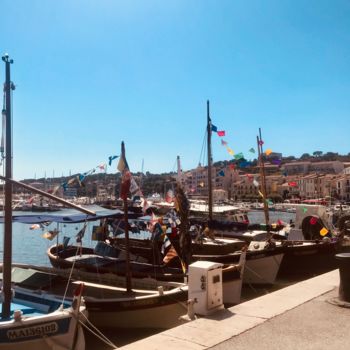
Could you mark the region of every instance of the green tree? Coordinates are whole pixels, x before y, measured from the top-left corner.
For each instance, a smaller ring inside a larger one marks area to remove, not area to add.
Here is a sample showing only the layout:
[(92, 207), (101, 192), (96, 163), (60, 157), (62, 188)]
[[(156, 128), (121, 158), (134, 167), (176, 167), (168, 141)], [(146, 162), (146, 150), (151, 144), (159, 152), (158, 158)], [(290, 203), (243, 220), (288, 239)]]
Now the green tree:
[(309, 153), (305, 153), (301, 155), (300, 159), (305, 159), (303, 160), (308, 159), (311, 157)]
[(313, 154), (315, 157), (321, 157), (323, 153), (322, 151), (314, 151)]

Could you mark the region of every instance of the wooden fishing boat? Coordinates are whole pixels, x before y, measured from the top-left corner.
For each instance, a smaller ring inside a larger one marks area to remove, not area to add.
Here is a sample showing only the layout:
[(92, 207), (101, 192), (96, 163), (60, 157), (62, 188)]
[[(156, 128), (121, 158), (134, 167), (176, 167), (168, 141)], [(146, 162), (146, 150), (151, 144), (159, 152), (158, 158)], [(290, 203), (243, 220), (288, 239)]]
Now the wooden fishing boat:
[[(67, 289), (69, 296), (77, 285), (84, 284), (84, 300), (88, 314), (88, 320), (97, 327), (110, 328), (144, 328), (167, 329), (180, 324), (179, 317), (187, 313), (187, 305), (188, 289), (187, 284), (183, 283), (158, 282), (154, 280), (132, 280), (133, 288), (131, 293), (126, 293), (125, 278), (121, 278), (111, 274), (99, 274), (77, 270), (70, 270), (15, 264), (12, 273), (17, 294), (29, 298), (33, 304), (39, 299), (48, 306), (59, 304)], [(72, 299), (67, 297), (66, 302), (71, 303)], [(67, 288), (68, 279), (70, 281)]]
[[(105, 274), (118, 276), (119, 278), (125, 276), (126, 272), (126, 267), (125, 260), (120, 259), (103, 254), (101, 250), (97, 250), (90, 248), (83, 248), (81, 256), (79, 253), (79, 247), (75, 246), (69, 246), (64, 249), (62, 245), (54, 246), (49, 247), (47, 254), (52, 265), (58, 269), (70, 269), (74, 266), (75, 270), (97, 274), (101, 276)], [(171, 267), (166, 265), (158, 265), (147, 263), (142, 263), (135, 261), (130, 261), (131, 274), (134, 281), (139, 280), (155, 280), (159, 283), (168, 282), (175, 282), (182, 283), (187, 280), (187, 276), (180, 267), (175, 264)], [(240, 254), (227, 256), (227, 261), (222, 261), (223, 265), (223, 277), (224, 303), (235, 304), (239, 303), (245, 263), (245, 257)], [(104, 242), (99, 242), (100, 245)]]

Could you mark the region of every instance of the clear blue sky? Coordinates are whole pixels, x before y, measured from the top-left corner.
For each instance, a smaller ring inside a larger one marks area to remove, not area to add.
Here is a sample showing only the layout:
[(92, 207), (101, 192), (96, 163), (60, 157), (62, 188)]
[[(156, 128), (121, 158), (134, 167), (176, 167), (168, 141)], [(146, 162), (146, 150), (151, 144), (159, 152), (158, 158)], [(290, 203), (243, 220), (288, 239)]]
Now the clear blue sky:
[[(180, 155), (184, 170), (196, 167), (199, 161), (206, 121), (206, 99), (210, 100), (212, 122), (228, 134), (224, 139), (234, 151), (249, 155), (248, 150), (256, 146), (257, 129), (261, 126), (266, 147), (289, 156), (317, 151), (349, 153), (350, 73), (350, 2), (346, 0), (265, 0), (182, 0), (137, 1), (99, 0), (2, 0), (0, 42), (2, 53), (8, 52), (15, 62), (12, 66), (12, 79), (17, 86), (13, 99), (14, 139), (14, 178), (53, 176), (86, 171), (107, 160), (109, 155), (120, 154), (120, 141), (125, 140), (127, 158), (132, 171), (139, 171), (144, 158), (144, 170), (156, 173), (173, 171), (176, 157)], [(231, 158), (217, 136), (213, 135), (214, 161)], [(0, 80), (4, 82), (4, 67), (2, 63)], [(108, 172), (116, 172), (115, 161)]]

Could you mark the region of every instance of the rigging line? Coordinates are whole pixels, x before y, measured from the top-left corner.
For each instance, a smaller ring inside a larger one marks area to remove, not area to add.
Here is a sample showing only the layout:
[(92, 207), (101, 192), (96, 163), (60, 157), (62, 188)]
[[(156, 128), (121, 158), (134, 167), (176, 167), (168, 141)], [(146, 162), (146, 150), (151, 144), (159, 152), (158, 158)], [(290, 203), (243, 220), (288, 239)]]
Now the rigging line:
[(177, 159), (176, 157), (172, 170), (172, 172), (175, 172), (177, 165)]
[[(80, 319), (79, 322), (79, 323), (92, 333), (94, 335), (102, 341), (106, 343), (106, 345), (110, 346), (115, 349), (118, 347), (110, 341), (97, 327), (93, 325), (89, 319), (88, 319), (84, 313), (80, 313), (85, 319), (83, 323)], [(88, 324), (91, 328), (90, 328), (86, 325)]]
[(200, 151), (199, 163), (201, 163), (202, 159), (202, 155), (203, 157), (203, 161), (204, 159), (204, 154), (202, 153), (205, 153), (206, 141), (206, 137), (207, 129), (206, 131), (207, 127), (205, 130), (203, 139), (201, 153)]
[[(72, 265), (68, 279), (67, 283), (63, 297), (62, 302), (62, 306), (63, 308), (64, 301), (65, 301), (68, 290), (69, 284), (71, 280), (76, 260), (77, 259), (74, 259)], [(79, 252), (79, 247), (77, 247), (75, 256), (77, 256), (78, 250)]]

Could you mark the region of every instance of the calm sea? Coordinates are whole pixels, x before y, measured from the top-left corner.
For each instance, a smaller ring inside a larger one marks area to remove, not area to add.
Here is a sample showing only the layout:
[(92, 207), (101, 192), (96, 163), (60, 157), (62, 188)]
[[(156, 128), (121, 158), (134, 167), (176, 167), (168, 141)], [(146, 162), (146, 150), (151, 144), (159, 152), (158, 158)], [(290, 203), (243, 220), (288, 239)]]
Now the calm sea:
[[(64, 236), (70, 237), (72, 243), (74, 243), (77, 232), (82, 228), (83, 224), (55, 224), (51, 224), (43, 229), (30, 229), (31, 225), (14, 223), (13, 228), (13, 262), (31, 264), (50, 266), (50, 263), (46, 253), (47, 249), (57, 241), (57, 237), (51, 241), (42, 237), (44, 232), (58, 228), (59, 232), (58, 239), (61, 243)], [(157, 330), (144, 330), (116, 332), (114, 330), (102, 329), (103, 333), (119, 347), (151, 335), (157, 333)], [(99, 349), (102, 350), (110, 348), (90, 334), (86, 334), (87, 342), (87, 350)], [(253, 289), (243, 289), (242, 299), (247, 300), (272, 291), (263, 287), (263, 289), (255, 288)], [(295, 219), (295, 214), (282, 212), (270, 212), (270, 222), (275, 222), (279, 219), (288, 222)], [(92, 228), (98, 222), (89, 222), (83, 241), (85, 246), (94, 247), (96, 241), (91, 241), (91, 236)], [(249, 219), (251, 223), (264, 223), (264, 215), (263, 211), (253, 211), (248, 214)], [(0, 224), (0, 256), (1, 262), (3, 257), (3, 224)], [(273, 286), (275, 290), (282, 286)]]

